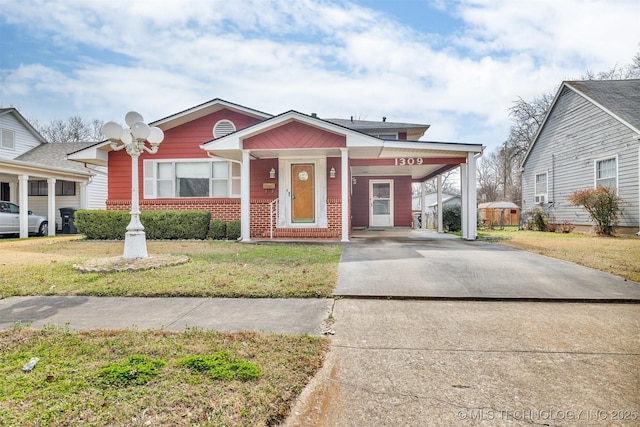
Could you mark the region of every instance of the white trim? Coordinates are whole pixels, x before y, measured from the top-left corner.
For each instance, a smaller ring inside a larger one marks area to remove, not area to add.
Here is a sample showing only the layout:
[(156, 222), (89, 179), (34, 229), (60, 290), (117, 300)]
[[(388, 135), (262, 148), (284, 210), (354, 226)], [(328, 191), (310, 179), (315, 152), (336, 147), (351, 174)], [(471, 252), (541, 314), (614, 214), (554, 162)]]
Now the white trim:
[(243, 150), (242, 153), (241, 182), (241, 241), (247, 242), (251, 240), (250, 233), (250, 158), (250, 150)]
[(225, 119), (221, 119), (216, 122), (213, 127), (212, 132), (213, 137), (217, 139), (225, 136), (236, 131), (237, 130), (235, 124), (231, 120)]
[[(369, 204), (369, 227), (395, 227), (394, 212), (394, 206), (395, 202), (394, 197), (394, 179), (370, 179), (369, 182), (368, 196)], [(373, 210), (373, 201), (374, 203), (373, 188), (374, 184), (389, 184), (389, 214), (388, 212), (389, 220), (389, 224), (373, 224), (374, 215)]]
[(349, 228), (350, 206), (349, 202), (350, 190), (350, 183), (351, 181), (348, 164), (348, 148), (341, 148), (341, 242), (349, 242)]
[[(278, 165), (278, 178), (279, 198), (278, 227), (299, 228), (324, 228), (328, 227), (327, 211), (327, 180), (326, 157), (300, 157), (296, 158), (279, 158)], [(311, 223), (293, 223), (292, 218), (291, 192), (292, 188), (291, 166), (295, 164), (313, 164), (315, 175), (315, 222)]]

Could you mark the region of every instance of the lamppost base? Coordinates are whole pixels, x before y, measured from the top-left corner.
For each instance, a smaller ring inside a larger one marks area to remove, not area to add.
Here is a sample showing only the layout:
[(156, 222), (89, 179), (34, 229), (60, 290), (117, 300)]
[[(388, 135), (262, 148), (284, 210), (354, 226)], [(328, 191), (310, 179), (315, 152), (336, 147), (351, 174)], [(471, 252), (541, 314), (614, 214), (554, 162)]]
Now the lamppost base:
[(127, 259), (135, 259), (148, 258), (146, 243), (146, 237), (144, 231), (127, 231), (125, 235), (124, 254), (122, 258)]

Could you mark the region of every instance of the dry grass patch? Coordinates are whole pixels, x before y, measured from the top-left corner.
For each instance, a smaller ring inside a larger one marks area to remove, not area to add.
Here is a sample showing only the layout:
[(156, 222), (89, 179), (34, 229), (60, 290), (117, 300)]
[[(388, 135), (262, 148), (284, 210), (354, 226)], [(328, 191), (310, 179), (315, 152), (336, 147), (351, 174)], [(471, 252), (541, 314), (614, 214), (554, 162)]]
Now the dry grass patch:
[(341, 245), (285, 244), (241, 244), (230, 242), (196, 241), (148, 241), (148, 251), (151, 256), (155, 254), (185, 255), (190, 259), (186, 264), (143, 271), (106, 273), (81, 273), (73, 269), (73, 264), (82, 264), (91, 259), (115, 257), (122, 254), (123, 242), (90, 241), (57, 237), (0, 241), (0, 256), (3, 273), (0, 277), (0, 298), (22, 295), (154, 296), (231, 297), (331, 297), (337, 279), (338, 265), (342, 249)]
[[(155, 331), (99, 331), (77, 332), (50, 328), (42, 330), (17, 328), (0, 332), (0, 419), (4, 425), (38, 426), (43, 425), (56, 426), (79, 425), (92, 426), (115, 425), (212, 425), (273, 426), (284, 420), (294, 400), (320, 367), (328, 345), (328, 340), (307, 336), (289, 336), (245, 332), (235, 333), (189, 330), (179, 333)], [(258, 378), (222, 379), (191, 369), (180, 362), (189, 357), (215, 355), (221, 352), (259, 368)], [(104, 371), (132, 360), (152, 362), (156, 372), (147, 382), (135, 381), (112, 384), (104, 381)], [(41, 358), (32, 372), (23, 372), (22, 367), (32, 356)]]
[(489, 239), (503, 245), (536, 253), (572, 262), (616, 275), (640, 283), (640, 238), (633, 236), (605, 237), (573, 233), (564, 234), (521, 230), (513, 230), (497, 231), (479, 231), (479, 236), (483, 239)]

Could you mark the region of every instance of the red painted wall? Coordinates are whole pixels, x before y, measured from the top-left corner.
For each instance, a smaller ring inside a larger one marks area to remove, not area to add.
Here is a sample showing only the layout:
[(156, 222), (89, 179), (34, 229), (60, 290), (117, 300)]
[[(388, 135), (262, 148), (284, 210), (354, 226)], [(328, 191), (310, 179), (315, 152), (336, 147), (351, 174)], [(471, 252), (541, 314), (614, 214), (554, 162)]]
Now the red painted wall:
[(248, 138), (243, 141), (243, 148), (248, 149), (292, 148), (316, 148), (339, 147), (346, 147), (346, 137), (333, 134), (299, 122), (294, 121), (252, 137)]
[[(341, 158), (337, 157), (328, 157), (327, 160), (327, 199), (341, 199), (341, 181), (342, 177), (341, 162)], [(334, 167), (336, 171), (336, 177), (333, 179), (329, 178), (329, 172), (332, 167)]]
[(378, 176), (364, 177), (356, 176), (357, 183), (352, 186), (352, 197), (351, 201), (352, 213), (352, 227), (356, 228), (369, 227), (369, 184), (370, 180), (383, 179), (393, 179), (394, 183), (394, 227), (410, 227), (412, 224), (412, 211), (411, 178), (408, 176)]
[[(254, 124), (261, 120), (230, 110), (224, 109), (219, 111), (165, 131), (165, 137), (156, 154), (152, 155), (145, 153), (140, 156), (139, 169), (139, 178), (140, 197), (143, 198), (143, 165), (142, 160), (150, 159), (208, 158), (206, 152), (198, 146), (213, 139), (213, 127), (219, 120), (226, 119), (232, 121), (238, 130)], [(117, 152), (111, 151), (109, 155), (108, 199), (131, 199), (131, 157), (123, 150)]]
[[(272, 200), (278, 198), (278, 159), (262, 159), (260, 160), (252, 160), (250, 163), (250, 195), (251, 199), (267, 199)], [(266, 190), (262, 187), (264, 183), (271, 183), (276, 185), (276, 190)], [(269, 178), (269, 173), (272, 168), (276, 170), (276, 175), (275, 179)]]

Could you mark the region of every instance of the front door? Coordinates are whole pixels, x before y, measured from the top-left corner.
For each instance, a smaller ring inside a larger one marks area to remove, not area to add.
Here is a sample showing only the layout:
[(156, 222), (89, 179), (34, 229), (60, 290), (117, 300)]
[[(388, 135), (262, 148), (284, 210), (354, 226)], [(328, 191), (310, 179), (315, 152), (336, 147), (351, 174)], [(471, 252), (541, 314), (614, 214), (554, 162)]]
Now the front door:
[(291, 171), (292, 188), (291, 199), (292, 223), (313, 223), (316, 221), (315, 214), (315, 171), (314, 164), (291, 164)]
[(393, 227), (393, 180), (370, 180), (370, 221), (369, 223), (370, 227)]

